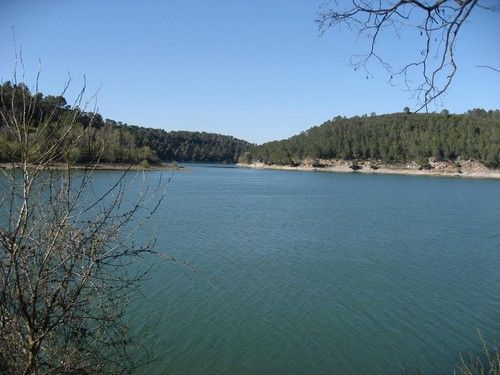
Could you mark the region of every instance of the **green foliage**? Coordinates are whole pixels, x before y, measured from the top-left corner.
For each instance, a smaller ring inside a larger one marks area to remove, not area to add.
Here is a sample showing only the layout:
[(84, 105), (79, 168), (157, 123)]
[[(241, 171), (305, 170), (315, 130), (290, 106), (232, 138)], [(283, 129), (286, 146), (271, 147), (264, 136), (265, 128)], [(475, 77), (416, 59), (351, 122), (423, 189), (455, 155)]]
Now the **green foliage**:
[(240, 163), (244, 163), (248, 164), (252, 162), (252, 157), (249, 151), (245, 152), (239, 156), (238, 161)]
[(421, 157), (418, 161), (419, 169), (422, 170), (428, 170), (432, 169), (432, 167), (429, 162), (429, 159), (426, 157)]
[(349, 167), (354, 171), (356, 171), (362, 169), (362, 168), (359, 164), (357, 160), (354, 160), (351, 162)]
[(247, 158), (255, 162), (262, 162), (268, 164), (290, 164), (294, 161), (307, 159), (338, 159), (368, 161), (380, 161), (394, 164), (416, 162), (423, 168), (427, 168), (429, 158), (453, 161), (458, 158), (475, 160), (484, 163), (487, 167), (500, 168), (500, 111), (487, 111), (480, 109), (474, 109), (462, 115), (445, 113), (415, 114), (398, 113), (376, 116), (369, 116), (346, 118), (338, 117), (310, 129), (286, 140), (269, 142), (250, 149)]
[[(176, 131), (168, 132), (164, 130), (131, 126), (108, 119), (104, 120), (99, 114), (88, 113), (69, 107), (63, 96), (44, 96), (40, 93), (33, 95), (25, 85), (12, 85), (9, 81), (0, 85), (0, 95), (3, 99), (0, 103), (0, 109), (10, 106), (13, 98), (14, 107), (22, 110), (22, 95), (31, 96), (36, 107), (33, 113), (37, 114), (30, 120), (30, 126), (36, 127), (44, 123), (43, 133), (44, 139), (56, 139), (58, 135), (64, 134), (64, 144), (58, 145), (62, 159), (57, 161), (75, 164), (82, 164), (98, 162), (153, 165), (163, 161), (214, 162), (235, 163), (240, 155), (249, 149), (251, 144), (230, 136), (201, 132)], [(0, 116), (0, 162), (14, 162), (20, 159), (19, 150), (14, 134), (9, 133), (9, 129), (3, 125), (3, 121)], [(44, 153), (44, 149), (32, 149), (33, 156)], [(39, 144), (48, 146), (51, 142), (40, 142)], [(76, 117), (76, 124), (72, 121)], [(70, 129), (68, 124), (73, 124)]]
[(142, 160), (139, 165), (143, 168), (149, 168), (150, 166), (150, 162), (149, 164), (148, 160)]
[[(337, 117), (288, 139), (270, 142), (257, 146), (230, 136), (203, 132), (171, 131), (133, 126), (103, 118), (98, 114), (93, 114), (70, 108), (62, 96), (33, 95), (25, 85), (13, 85), (8, 81), (0, 86), (2, 100), (0, 107), (10, 105), (12, 97), (15, 108), (22, 110), (22, 95), (31, 95), (36, 106), (30, 126), (44, 123), (43, 136), (47, 139), (54, 139), (68, 131), (68, 126), (75, 117), (77, 122), (64, 137), (66, 143), (58, 145), (61, 149), (62, 161), (74, 164), (81, 164), (97, 162), (136, 164), (143, 162), (153, 165), (162, 161), (242, 163), (259, 162), (282, 165), (294, 165), (307, 158), (314, 160), (327, 159), (338, 159), (366, 161), (381, 161), (385, 163), (401, 163), (416, 162), (423, 168), (429, 168), (428, 158), (453, 161), (459, 158), (477, 160), (489, 167), (500, 168), (500, 111), (486, 111), (482, 109), (474, 109), (462, 115), (454, 115), (445, 110), (438, 114), (409, 114), (409, 108), (405, 108), (405, 112), (385, 115), (357, 116), (350, 118)], [(9, 130), (0, 119), (0, 162), (9, 162), (19, 160), (19, 147)], [(30, 150), (33, 156), (42, 155), (51, 142), (39, 142), (41, 148)]]
[(156, 153), (159, 159), (163, 161), (205, 162), (233, 163), (237, 162), (239, 157), (250, 148), (251, 144), (245, 141), (229, 136), (211, 133), (202, 132), (174, 131), (168, 132), (161, 129), (144, 128), (137, 126), (129, 126), (121, 123), (116, 126), (133, 135), (139, 147), (147, 146)]
[(322, 168), (326, 166), (317, 159), (314, 159), (312, 163), (312, 167), (317, 168)]

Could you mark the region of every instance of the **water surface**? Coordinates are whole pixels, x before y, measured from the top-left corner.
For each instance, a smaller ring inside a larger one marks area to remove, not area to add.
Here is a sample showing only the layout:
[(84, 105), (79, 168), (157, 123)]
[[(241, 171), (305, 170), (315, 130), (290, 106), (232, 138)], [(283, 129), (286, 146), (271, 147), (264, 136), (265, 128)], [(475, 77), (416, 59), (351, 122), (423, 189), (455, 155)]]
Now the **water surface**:
[(132, 307), (134, 329), (153, 332), (148, 341), (155, 361), (145, 372), (152, 374), (310, 373), (367, 374), (400, 374), (405, 367), (412, 373), (418, 368), (425, 374), (451, 373), (461, 354), (481, 350), (476, 331), (481, 330), (487, 338), (500, 334), (500, 182), (492, 180), (357, 174), (315, 173), (257, 170), (191, 164), (189, 172), (176, 173), (160, 211), (143, 231), (145, 238), (158, 238), (157, 249), (176, 258), (177, 262), (156, 261), (144, 288), (145, 297)]

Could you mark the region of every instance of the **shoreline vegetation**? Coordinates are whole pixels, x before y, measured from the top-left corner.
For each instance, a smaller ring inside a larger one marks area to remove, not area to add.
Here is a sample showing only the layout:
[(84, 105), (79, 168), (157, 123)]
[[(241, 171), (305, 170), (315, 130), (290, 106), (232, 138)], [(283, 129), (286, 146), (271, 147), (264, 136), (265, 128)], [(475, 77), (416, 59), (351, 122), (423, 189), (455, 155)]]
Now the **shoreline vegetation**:
[(238, 159), (240, 166), (256, 168), (317, 171), (392, 174), (484, 178), (500, 178), (500, 111), (475, 108), (463, 114), (451, 114), (445, 110), (440, 113), (428, 113), (412, 114), (408, 112), (379, 115), (374, 114), (348, 118), (338, 116), (324, 123), (284, 140), (268, 142), (251, 148)]
[(416, 163), (398, 164), (388, 164), (377, 161), (353, 161), (330, 159), (325, 159), (315, 160), (307, 159), (303, 161), (292, 165), (267, 164), (260, 162), (245, 163), (241, 162), (236, 165), (243, 168), (296, 171), (313, 172), (354, 173), (380, 174), (395, 175), (427, 176), (444, 177), (456, 177), (486, 179), (500, 179), (500, 169), (495, 169), (489, 168), (478, 162), (470, 160), (450, 162), (448, 161), (429, 161), (428, 166), (423, 168)]
[[(80, 164), (54, 163), (48, 166), (43, 166), (44, 169), (57, 170), (67, 170), (68, 168), (74, 170), (99, 170), (120, 171), (124, 171), (128, 170), (133, 171), (157, 171), (161, 170), (170, 171), (184, 171), (188, 169), (174, 162), (172, 163), (161, 163), (149, 165), (139, 164), (113, 163)], [(20, 164), (13, 162), (2, 162), (0, 165), (0, 170), (10, 170), (20, 168)]]
[[(500, 178), (500, 110), (472, 109), (463, 114), (451, 114), (446, 110), (436, 113), (411, 114), (406, 110), (401, 113), (355, 116), (349, 118), (338, 116), (289, 138), (256, 145), (231, 136), (205, 132), (171, 131), (141, 127), (103, 118), (99, 113), (86, 111), (78, 106), (70, 106), (64, 97), (32, 93), (25, 84), (0, 83), (0, 113), (22, 113), (24, 101), (29, 100), (32, 125), (27, 128), (30, 148), (25, 151), (32, 160), (38, 160), (48, 153), (55, 152), (57, 156), (46, 169), (86, 169), (109, 170), (140, 170), (181, 169), (174, 163), (208, 163), (235, 164), (243, 167), (292, 170), (466, 177), (483, 178)], [(0, 169), (13, 169), (22, 156), (22, 141), (18, 131), (7, 126), (8, 117), (0, 117)]]
[[(132, 125), (102, 117), (98, 112), (89, 112), (78, 105), (69, 105), (64, 96), (53, 96), (31, 91), (25, 84), (15, 84), (8, 81), (0, 84), (0, 114), (23, 113), (28, 102), (30, 114), (29, 124), (21, 124), (27, 127), (26, 131), (29, 135), (30, 147), (27, 151), (31, 160), (39, 160), (49, 152), (57, 151), (57, 157), (50, 164), (61, 163), (76, 166), (91, 166), (102, 163), (102, 169), (117, 169), (121, 165), (133, 165), (133, 168), (146, 169), (156, 168), (166, 162), (206, 162), (235, 163), (240, 155), (252, 146), (249, 142), (227, 135), (194, 131), (169, 131)], [(15, 163), (21, 160), (22, 142), (19, 131), (8, 126), (9, 118), (0, 115), (0, 163)]]

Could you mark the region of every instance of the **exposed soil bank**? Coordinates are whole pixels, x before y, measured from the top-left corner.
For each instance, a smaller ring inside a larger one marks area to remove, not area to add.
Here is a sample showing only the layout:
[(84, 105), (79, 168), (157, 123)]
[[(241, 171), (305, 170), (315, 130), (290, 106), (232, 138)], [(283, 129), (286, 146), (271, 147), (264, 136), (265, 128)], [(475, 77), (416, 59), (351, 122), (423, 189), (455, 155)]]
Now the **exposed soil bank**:
[(469, 160), (453, 162), (441, 161), (429, 161), (427, 168), (421, 168), (417, 163), (413, 163), (398, 165), (390, 165), (375, 161), (361, 161), (354, 163), (351, 161), (328, 159), (311, 160), (307, 159), (295, 166), (287, 165), (269, 165), (262, 163), (252, 163), (248, 164), (240, 163), (237, 165), (241, 167), (260, 169), (294, 170), (305, 171), (319, 171), (332, 172), (355, 173), (393, 174), (408, 175), (441, 176), (463, 177), (472, 178), (487, 178), (500, 179), (500, 169), (491, 169), (478, 162)]

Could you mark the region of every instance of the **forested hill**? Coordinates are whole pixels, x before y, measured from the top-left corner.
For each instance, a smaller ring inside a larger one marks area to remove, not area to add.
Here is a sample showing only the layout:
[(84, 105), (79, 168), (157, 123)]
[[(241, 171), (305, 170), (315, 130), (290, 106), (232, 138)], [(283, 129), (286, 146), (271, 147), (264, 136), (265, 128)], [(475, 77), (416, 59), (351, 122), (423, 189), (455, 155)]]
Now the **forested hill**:
[(149, 147), (154, 150), (159, 159), (166, 161), (207, 162), (234, 163), (238, 161), (239, 156), (250, 148), (251, 144), (245, 141), (230, 136), (212, 133), (187, 131), (167, 131), (160, 129), (147, 128), (113, 123), (113, 125), (130, 132), (134, 137), (138, 147)]
[[(174, 131), (168, 132), (164, 130), (132, 126), (109, 119), (103, 119), (101, 115), (86, 112), (70, 107), (64, 97), (38, 94), (32, 94), (25, 85), (13, 85), (9, 81), (0, 85), (0, 114), (5, 115), (0, 117), (0, 162), (14, 162), (19, 160), (20, 147), (13, 130), (5, 121), (14, 113), (21, 119), (28, 110), (30, 115), (24, 116), (29, 122), (28, 127), (32, 129), (32, 133), (39, 131), (41, 137), (31, 151), (35, 160), (37, 154), (43, 154), (44, 148), (55, 147), (60, 148), (58, 161), (79, 164), (93, 163), (97, 161), (105, 163), (146, 164), (156, 164), (162, 161), (178, 161), (234, 163), (242, 153), (249, 149), (252, 144), (230, 136), (202, 132)], [(50, 140), (59, 139), (64, 133), (64, 142), (56, 144)]]
[[(5, 122), (14, 115), (22, 119), (23, 112), (30, 111), (29, 116), (25, 116), (28, 126), (38, 142), (30, 151), (36, 160), (36, 154), (43, 154), (46, 148), (58, 148), (59, 161), (81, 164), (96, 162), (138, 164), (156, 164), (162, 161), (179, 161), (233, 163), (239, 160), (244, 163), (259, 162), (282, 165), (297, 165), (305, 160), (334, 159), (368, 161), (373, 160), (391, 164), (415, 162), (425, 167), (430, 159), (453, 161), (460, 159), (476, 160), (491, 168), (500, 168), (500, 111), (471, 110), (462, 115), (450, 114), (446, 111), (440, 113), (420, 114), (398, 113), (376, 116), (357, 116), (350, 118), (338, 117), (285, 140), (270, 142), (257, 146), (230, 136), (202, 132), (170, 131), (128, 125), (70, 107), (63, 96), (45, 96), (39, 93), (33, 95), (25, 85), (13, 85), (6, 81), (0, 87), (0, 162), (9, 162), (19, 160), (20, 149), (14, 129)], [(61, 139), (62, 134), (64, 141), (55, 143), (50, 140)]]
[(240, 158), (242, 163), (260, 162), (268, 164), (295, 165), (307, 159), (375, 160), (395, 164), (400, 163), (417, 162), (422, 166), (427, 165), (429, 159), (454, 161), (458, 158), (478, 161), (489, 167), (496, 168), (500, 167), (500, 110), (489, 111), (475, 109), (461, 115), (450, 114), (445, 110), (441, 113), (420, 114), (398, 113), (347, 118), (337, 117), (318, 126), (285, 140), (269, 142), (251, 149)]

